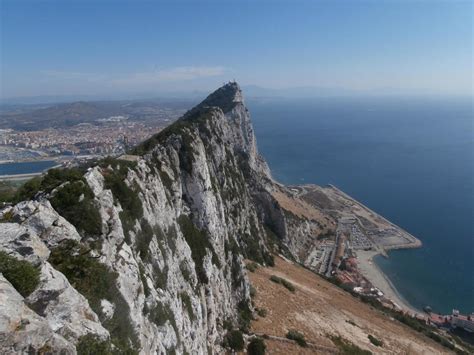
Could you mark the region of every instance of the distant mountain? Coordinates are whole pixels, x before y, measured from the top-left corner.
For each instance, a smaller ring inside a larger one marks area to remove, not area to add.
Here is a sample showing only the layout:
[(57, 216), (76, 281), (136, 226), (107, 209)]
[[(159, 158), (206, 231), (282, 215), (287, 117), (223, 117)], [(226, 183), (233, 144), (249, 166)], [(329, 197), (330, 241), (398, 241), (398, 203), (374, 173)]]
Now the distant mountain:
[(336, 88), (322, 87), (310, 86), (300, 87), (286, 88), (278, 89), (266, 88), (254, 85), (251, 85), (243, 87), (246, 92), (248, 97), (274, 97), (297, 98), (313, 97), (330, 96), (337, 96), (356, 95), (361, 93), (356, 91), (342, 88)]
[(103, 102), (99, 103), (85, 102), (73, 102), (75, 103), (60, 104), (27, 112), (0, 115), (0, 128), (13, 128), (23, 130), (43, 129), (49, 127), (66, 127), (75, 125), (81, 123), (94, 121), (100, 118), (106, 118), (114, 115), (118, 115), (122, 112), (120, 103)]
[(98, 119), (121, 115), (126, 116), (131, 120), (140, 120), (155, 119), (163, 109), (180, 110), (184, 110), (192, 106), (195, 101), (180, 99), (151, 99), (144, 101), (83, 101), (68, 103), (62, 103), (49, 105), (7, 106), (0, 115), (0, 129), (10, 128), (18, 130), (37, 130), (51, 127), (56, 128), (61, 128), (70, 127), (82, 123), (96, 123)]

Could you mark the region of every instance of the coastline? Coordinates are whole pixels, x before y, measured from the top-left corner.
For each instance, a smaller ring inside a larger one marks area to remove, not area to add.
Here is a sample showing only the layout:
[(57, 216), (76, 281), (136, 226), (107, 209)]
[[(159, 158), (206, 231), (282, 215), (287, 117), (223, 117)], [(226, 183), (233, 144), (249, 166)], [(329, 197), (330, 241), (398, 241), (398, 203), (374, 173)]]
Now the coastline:
[[(377, 255), (382, 255), (388, 258), (388, 251), (393, 250), (418, 248), (422, 247), (422, 242), (418, 239), (403, 229), (347, 194), (333, 185), (329, 184), (329, 188), (348, 201), (350, 201), (350, 209), (354, 216), (360, 217), (361, 216), (370, 218), (377, 227), (371, 231), (378, 230), (382, 232), (380, 236), (372, 234), (370, 238), (376, 247), (372, 250), (367, 251), (363, 250), (359, 250), (355, 251), (358, 261), (358, 270), (373, 286), (383, 292), (385, 298), (391, 301), (396, 307), (413, 315), (424, 315), (424, 312), (411, 305), (396, 288), (388, 277), (376, 263), (373, 258)], [(389, 231), (390, 237), (383, 236), (385, 231)], [(359, 218), (359, 225), (363, 225)]]
[[(382, 292), (385, 300), (396, 308), (413, 315), (420, 315), (424, 316), (424, 312), (410, 304), (396, 288), (388, 277), (374, 261), (374, 256), (379, 255), (388, 256), (389, 250), (418, 248), (422, 247), (422, 242), (414, 236), (347, 194), (333, 185), (321, 186), (309, 184), (299, 186), (297, 197), (306, 196), (306, 200), (310, 202), (314, 199), (314, 205), (327, 211), (337, 220), (338, 226), (337, 232), (349, 238), (346, 246), (357, 256), (357, 273), (364, 278), (375, 288)], [(317, 199), (320, 195), (311, 195), (312, 191), (323, 194), (330, 203), (326, 202), (326, 205), (317, 204)], [(356, 233), (356, 239), (352, 242), (352, 233)]]
[(38, 176), (42, 175), (45, 172), (38, 172), (36, 173), (17, 174), (7, 175), (0, 175), (0, 181), (8, 181), (21, 180), (25, 180)]
[(373, 260), (374, 256), (382, 254), (378, 251), (356, 251), (359, 272), (374, 286), (383, 292), (385, 298), (389, 299), (393, 303), (401, 309), (413, 315), (421, 315), (424, 313), (410, 304), (399, 292), (387, 276)]
[(56, 163), (56, 164), (41, 171), (32, 173), (14, 174), (12, 174), (0, 175), (0, 181), (6, 181), (25, 180), (30, 179), (37, 176), (40, 176), (46, 173), (49, 169), (58, 168), (62, 166), (62, 165), (57, 162)]

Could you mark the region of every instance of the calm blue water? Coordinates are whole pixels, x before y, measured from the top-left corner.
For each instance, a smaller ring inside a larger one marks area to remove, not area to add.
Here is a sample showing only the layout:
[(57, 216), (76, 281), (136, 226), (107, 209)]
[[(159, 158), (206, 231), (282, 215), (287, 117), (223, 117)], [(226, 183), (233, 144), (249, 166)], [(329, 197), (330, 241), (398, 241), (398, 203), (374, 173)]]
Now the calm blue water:
[(267, 160), (276, 179), (285, 183), (332, 183), (419, 238), (425, 244), (421, 249), (392, 251), (389, 259), (380, 258), (376, 260), (406, 300), (419, 309), (428, 304), (436, 311), (447, 313), (456, 307), (465, 312), (474, 311), (474, 250), (473, 215), (474, 210), (473, 105), (469, 99), (367, 99), (272, 100), (247, 102), (253, 119), (260, 151)]
[(57, 165), (57, 162), (53, 161), (36, 161), (34, 162), (30, 162), (10, 163), (0, 164), (0, 175), (7, 175), (22, 174), (37, 173)]

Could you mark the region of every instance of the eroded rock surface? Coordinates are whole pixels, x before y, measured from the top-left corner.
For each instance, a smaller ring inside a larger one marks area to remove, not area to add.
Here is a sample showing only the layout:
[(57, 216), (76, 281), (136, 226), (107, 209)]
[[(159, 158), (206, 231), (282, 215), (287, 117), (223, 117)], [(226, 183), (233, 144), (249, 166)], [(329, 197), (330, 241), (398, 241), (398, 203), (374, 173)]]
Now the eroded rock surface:
[[(85, 171), (82, 179), (70, 178), (50, 191), (37, 194), (33, 200), (19, 203), (0, 212), (0, 238), (0, 249), (19, 259), (29, 261), (40, 269), (40, 281), (35, 291), (24, 299), (2, 278), (2, 296), (14, 309), (1, 308), (0, 348), (4, 353), (26, 348), (28, 342), (34, 352), (46, 345), (72, 353), (89, 334), (98, 342), (105, 342), (116, 352), (208, 354), (223, 352), (222, 343), (226, 329), (247, 327), (251, 316), (250, 287), (243, 261), (245, 257), (263, 264), (272, 264), (272, 253), (279, 252), (300, 261), (300, 251), (308, 245), (317, 223), (284, 210), (272, 194), (286, 188), (272, 181), (268, 167), (259, 155), (249, 114), (237, 83), (229, 83), (218, 90), (176, 122), (135, 149), (136, 162), (108, 158)], [(66, 200), (77, 204), (77, 215), (70, 213)], [(23, 328), (18, 328), (22, 321), (30, 322)]]

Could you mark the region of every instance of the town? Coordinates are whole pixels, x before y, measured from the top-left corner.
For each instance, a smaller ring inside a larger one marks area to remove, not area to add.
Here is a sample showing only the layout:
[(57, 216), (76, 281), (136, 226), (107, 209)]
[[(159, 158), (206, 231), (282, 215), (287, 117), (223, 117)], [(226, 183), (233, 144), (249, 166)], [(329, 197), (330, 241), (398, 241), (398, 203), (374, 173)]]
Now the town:
[(125, 115), (119, 115), (101, 118), (91, 122), (84, 122), (68, 127), (49, 127), (38, 130), (17, 130), (10, 128), (0, 130), (0, 161), (7, 162), (29, 161), (50, 158), (62, 158), (68, 160), (80, 156), (88, 156), (97, 157), (111, 155), (119, 155), (125, 153), (130, 148), (153, 135), (183, 114), (184, 110), (180, 109), (162, 111), (158, 119), (137, 120)]

